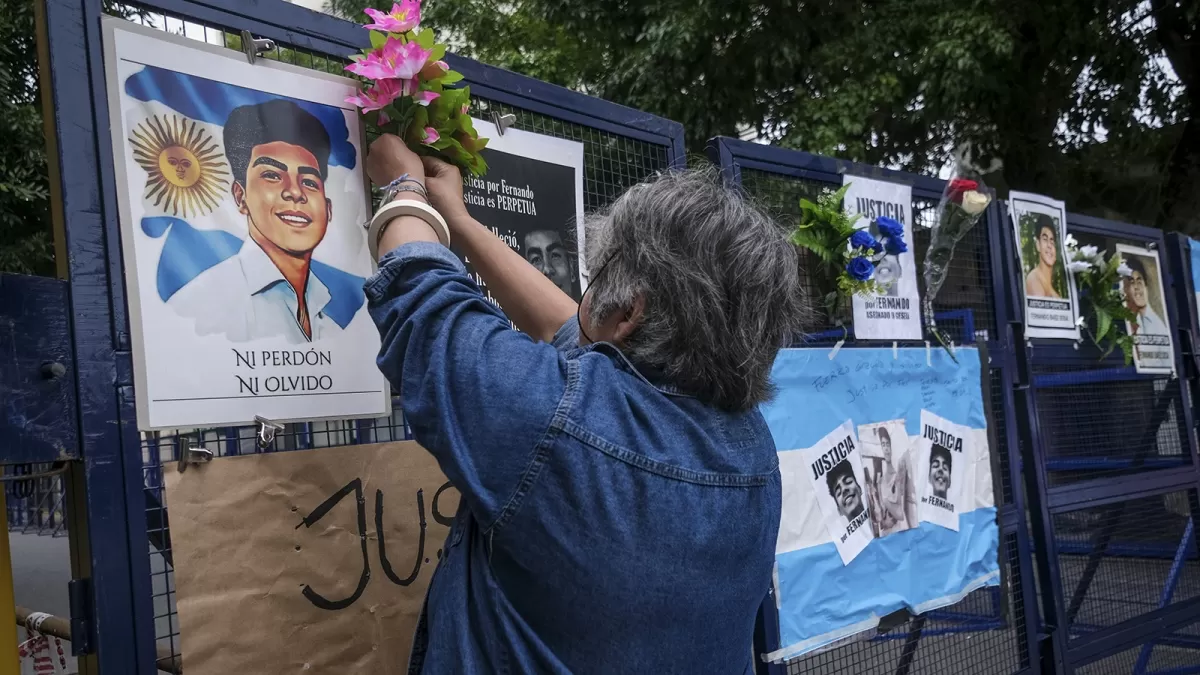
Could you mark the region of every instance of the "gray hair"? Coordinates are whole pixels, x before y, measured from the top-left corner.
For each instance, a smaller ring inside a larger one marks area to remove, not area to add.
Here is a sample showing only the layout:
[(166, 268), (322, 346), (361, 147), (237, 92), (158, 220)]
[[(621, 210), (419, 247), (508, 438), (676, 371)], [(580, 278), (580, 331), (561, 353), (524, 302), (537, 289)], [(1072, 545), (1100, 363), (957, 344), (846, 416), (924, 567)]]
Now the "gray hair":
[(768, 375), (778, 351), (797, 337), (807, 310), (800, 282), (799, 257), (785, 230), (736, 191), (723, 185), (716, 168), (669, 172), (631, 188), (605, 212), (590, 217), (586, 224), (585, 253), (588, 270), (597, 283), (590, 289), (589, 319), (594, 325), (630, 308), (639, 295), (644, 299), (644, 314), (641, 322), (621, 347), (633, 363), (658, 369), (677, 388), (724, 410), (745, 410), (769, 399), (773, 392)]

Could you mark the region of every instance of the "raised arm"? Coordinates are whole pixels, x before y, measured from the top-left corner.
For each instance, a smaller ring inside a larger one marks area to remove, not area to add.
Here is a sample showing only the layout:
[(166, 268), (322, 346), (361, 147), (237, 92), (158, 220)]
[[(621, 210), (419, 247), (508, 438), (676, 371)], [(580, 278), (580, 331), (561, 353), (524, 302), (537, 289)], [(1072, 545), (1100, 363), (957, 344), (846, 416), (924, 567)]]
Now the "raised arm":
[(444, 216), (450, 228), (454, 247), (463, 253), (517, 328), (534, 338), (545, 342), (551, 341), (554, 335), (578, 310), (576, 302), (549, 279), (469, 214), (464, 204), (462, 176), (457, 168), (427, 156), (424, 160), (427, 185), (433, 206)]

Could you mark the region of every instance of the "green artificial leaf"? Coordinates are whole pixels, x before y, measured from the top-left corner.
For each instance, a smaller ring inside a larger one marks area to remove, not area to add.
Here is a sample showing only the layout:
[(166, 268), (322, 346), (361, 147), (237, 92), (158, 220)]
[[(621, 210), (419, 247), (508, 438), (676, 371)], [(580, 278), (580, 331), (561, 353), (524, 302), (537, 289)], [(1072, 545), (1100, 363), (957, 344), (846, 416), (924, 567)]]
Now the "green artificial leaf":
[(1096, 340), (1101, 341), (1105, 338), (1113, 326), (1112, 321), (1112, 317), (1108, 311), (1100, 307), (1096, 307), (1095, 312), (1097, 321)]
[(369, 32), (370, 38), (370, 43), (373, 49), (378, 49), (382, 47), (386, 44), (388, 38), (387, 34), (376, 30), (372, 30)]
[(437, 44), (432, 47), (432, 52), (428, 60), (436, 62), (442, 60), (446, 54), (447, 48), (445, 44)]
[(464, 76), (460, 73), (456, 71), (450, 70), (438, 80), (444, 85), (447, 85), (456, 83), (464, 79)]
[(435, 38), (433, 30), (429, 28), (424, 28), (417, 34), (416, 41), (422, 49), (431, 50), (435, 44)]

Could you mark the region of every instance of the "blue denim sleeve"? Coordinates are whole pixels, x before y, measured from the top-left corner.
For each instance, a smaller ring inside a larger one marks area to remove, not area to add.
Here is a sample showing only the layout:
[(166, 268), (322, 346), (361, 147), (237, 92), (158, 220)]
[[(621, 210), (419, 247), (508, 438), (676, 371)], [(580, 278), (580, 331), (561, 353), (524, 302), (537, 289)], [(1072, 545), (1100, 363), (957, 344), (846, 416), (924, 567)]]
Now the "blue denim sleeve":
[(378, 367), (400, 394), (402, 408), (416, 441), (430, 451), (486, 529), (493, 526), (519, 505), (518, 489), (566, 389), (566, 367), (555, 348), (511, 329), (508, 319), (483, 296), (459, 259), (442, 245), (414, 241), (389, 252), (380, 263), (380, 269), (365, 285), (369, 311), (382, 336)]

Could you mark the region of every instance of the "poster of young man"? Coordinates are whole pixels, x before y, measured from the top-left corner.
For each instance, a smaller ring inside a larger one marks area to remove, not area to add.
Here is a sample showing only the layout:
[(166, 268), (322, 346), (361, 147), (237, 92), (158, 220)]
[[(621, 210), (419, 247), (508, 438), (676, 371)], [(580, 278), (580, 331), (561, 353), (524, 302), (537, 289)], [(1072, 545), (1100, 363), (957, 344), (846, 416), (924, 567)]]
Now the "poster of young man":
[(913, 477), (909, 437), (905, 428), (905, 420), (899, 419), (884, 422), (861, 425), (857, 428), (860, 443), (873, 532), (876, 539), (917, 527), (918, 522), (915, 483)]
[[(584, 271), (581, 266), (583, 238), (583, 143), (509, 128), (501, 136), (490, 122), (472, 119), (479, 136), (488, 138), (488, 145), (482, 153), (490, 168), (484, 176), (464, 178), (464, 199), (469, 213), (498, 236), (576, 301), (581, 300), (584, 286)], [(479, 275), (472, 275), (488, 298), (492, 298)]]
[(1122, 290), (1127, 308), (1138, 318), (1136, 324), (1126, 321), (1126, 331), (1132, 336), (1134, 344), (1133, 360), (1137, 372), (1170, 374), (1175, 370), (1173, 345), (1168, 315), (1166, 308), (1163, 279), (1158, 252), (1130, 245), (1118, 244), (1115, 248), (1121, 260), (1130, 269), (1130, 274), (1122, 280)]
[(389, 387), (375, 365), (380, 338), (367, 312), (363, 284), (373, 269), (362, 225), (369, 211), (359, 115), (344, 99), (355, 92), (354, 81), (264, 60), (253, 66), (239, 53), (113, 19), (104, 20), (104, 40), (111, 123), (135, 373), (139, 429), (249, 424), (258, 415), (274, 420), (375, 417), (390, 413)]
[(921, 339), (922, 335), (915, 257), (912, 248), (912, 190), (910, 185), (889, 182), (858, 176), (844, 175), (843, 184), (850, 184), (844, 199), (845, 208), (848, 213), (862, 215), (855, 225), (860, 229), (869, 228), (870, 233), (878, 239), (881, 235), (874, 226), (875, 217), (886, 216), (898, 221), (904, 226), (904, 238), (909, 250), (897, 255), (886, 255), (876, 264), (875, 281), (887, 289), (882, 295), (867, 297), (853, 296), (854, 332), (856, 339)]
[(921, 410), (921, 431), (918, 441), (917, 479), (921, 486), (918, 510), (920, 521), (936, 524), (955, 531), (959, 531), (959, 516), (968, 504), (974, 501), (973, 491), (974, 441), (975, 435), (971, 429), (954, 423), (926, 410)]
[(834, 542), (844, 564), (849, 564), (873, 538), (870, 522), (869, 505), (858, 442), (852, 422), (848, 420), (805, 451), (804, 456), (826, 527)]
[(1066, 211), (1064, 202), (1036, 194), (1013, 191), (1010, 195), (1009, 205), (1021, 267), (1021, 284), (1024, 299), (1026, 335), (1030, 337), (1079, 339), (1077, 292), (1073, 277), (1067, 273), (1064, 244), (1066, 233)]

